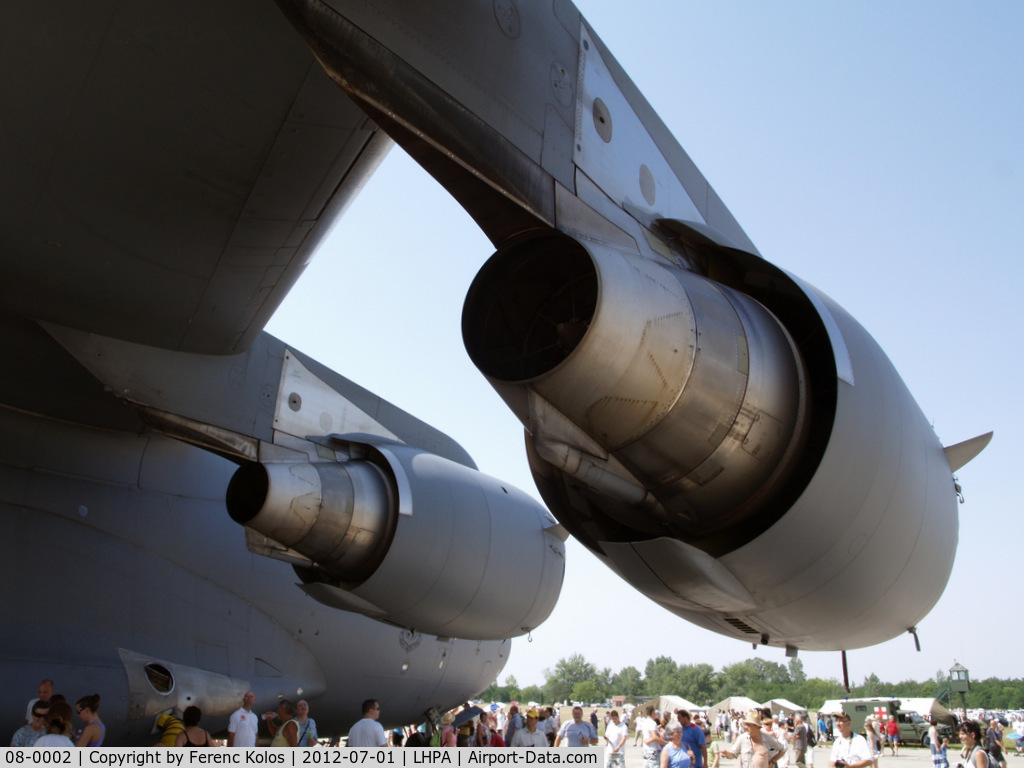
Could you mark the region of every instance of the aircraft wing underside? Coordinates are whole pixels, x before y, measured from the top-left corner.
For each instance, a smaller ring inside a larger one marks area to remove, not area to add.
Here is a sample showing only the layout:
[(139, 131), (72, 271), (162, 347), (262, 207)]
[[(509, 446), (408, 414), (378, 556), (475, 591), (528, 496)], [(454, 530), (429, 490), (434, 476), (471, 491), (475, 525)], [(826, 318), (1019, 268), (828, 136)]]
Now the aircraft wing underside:
[(299, 275), (326, 230), (390, 148), (392, 142), (331, 82), (273, 3), (229, 2), (156, 4), (63, 4), (56, 19), (51, 4), (17, 3), (5, 9), (0, 58), (5, 84), (1, 94), (0, 165), (5, 171), (0, 198), (0, 254), (6, 279), (0, 287), (0, 302), (10, 312), (131, 341), (183, 351), (223, 353), (247, 349)]

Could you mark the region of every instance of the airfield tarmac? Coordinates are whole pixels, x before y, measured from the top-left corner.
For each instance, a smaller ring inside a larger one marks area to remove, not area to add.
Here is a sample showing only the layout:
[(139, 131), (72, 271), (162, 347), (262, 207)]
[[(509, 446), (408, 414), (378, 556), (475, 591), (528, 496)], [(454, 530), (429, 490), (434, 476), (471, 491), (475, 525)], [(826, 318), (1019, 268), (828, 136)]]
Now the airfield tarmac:
[[(917, 747), (901, 747), (898, 758), (892, 756), (887, 752), (879, 758), (879, 768), (932, 768), (931, 754), (928, 749)], [(626, 768), (643, 768), (642, 747), (633, 747), (631, 740), (627, 747), (625, 759)], [(829, 768), (829, 760), (831, 744), (817, 747), (813, 751), (813, 768)], [(947, 753), (949, 764), (953, 768), (960, 762), (959, 744), (949, 746)], [(721, 758), (718, 768), (738, 768), (740, 760)], [(1008, 768), (1024, 768), (1024, 760), (1020, 761), (1020, 766), (1014, 766), (1014, 759), (1011, 755), (1008, 759)], [(808, 759), (807, 768), (812, 768), (812, 761)]]

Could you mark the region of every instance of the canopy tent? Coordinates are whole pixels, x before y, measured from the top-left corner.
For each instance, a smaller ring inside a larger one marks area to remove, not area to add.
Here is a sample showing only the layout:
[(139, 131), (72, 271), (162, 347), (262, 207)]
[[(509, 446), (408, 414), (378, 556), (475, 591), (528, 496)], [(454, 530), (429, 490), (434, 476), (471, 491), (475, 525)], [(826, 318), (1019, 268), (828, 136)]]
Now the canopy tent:
[(776, 698), (765, 703), (762, 707), (769, 707), (773, 714), (785, 713), (788, 717), (796, 714), (807, 715), (807, 709), (790, 701), (780, 698)]
[(818, 714), (833, 715), (842, 714), (842, 704), (844, 700), (827, 700), (818, 710)]
[(743, 713), (749, 712), (752, 709), (759, 708), (760, 704), (749, 697), (741, 696), (735, 696), (726, 698), (712, 706), (708, 712), (715, 716), (719, 712), (728, 712), (737, 711)]
[(683, 709), (692, 713), (696, 711), (704, 711), (707, 707), (702, 707), (679, 696), (671, 695), (664, 695), (653, 698), (648, 704), (655, 707), (659, 712), (673, 712), (678, 709)]
[(957, 719), (953, 712), (941, 704), (934, 698), (900, 697), (901, 709), (916, 712), (926, 719), (933, 717), (939, 722), (949, 725), (953, 728), (957, 728)]

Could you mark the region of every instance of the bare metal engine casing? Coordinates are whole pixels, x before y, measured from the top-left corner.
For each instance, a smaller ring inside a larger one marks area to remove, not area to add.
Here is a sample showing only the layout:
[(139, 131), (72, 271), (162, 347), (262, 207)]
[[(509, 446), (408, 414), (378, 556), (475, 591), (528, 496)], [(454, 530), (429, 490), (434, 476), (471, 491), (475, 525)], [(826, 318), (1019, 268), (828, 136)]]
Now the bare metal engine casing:
[(240, 467), (228, 489), (227, 503), (232, 519), (264, 537), (261, 553), (292, 562), (303, 581), (302, 589), (320, 602), (420, 632), (478, 640), (505, 638), (527, 633), (545, 620), (556, 603), (564, 575), (564, 534), (539, 503), (522, 492), (472, 468), (402, 443), (361, 435), (358, 440), (334, 436), (320, 440), (344, 460), (252, 463)]
[[(615, 571), (661, 605), (703, 627), (755, 643), (813, 650), (846, 649), (875, 644), (908, 630), (934, 606), (948, 579), (957, 540), (956, 496), (944, 449), (886, 356), (859, 324), (826, 297), (753, 255), (724, 248), (703, 248), (698, 270), (647, 257), (615, 245), (552, 234), (523, 238), (491, 257), (470, 289), (464, 310), (463, 332), (469, 355), (525, 425), (530, 464), (542, 495), (561, 522)], [(843, 611), (821, 611), (843, 584)]]

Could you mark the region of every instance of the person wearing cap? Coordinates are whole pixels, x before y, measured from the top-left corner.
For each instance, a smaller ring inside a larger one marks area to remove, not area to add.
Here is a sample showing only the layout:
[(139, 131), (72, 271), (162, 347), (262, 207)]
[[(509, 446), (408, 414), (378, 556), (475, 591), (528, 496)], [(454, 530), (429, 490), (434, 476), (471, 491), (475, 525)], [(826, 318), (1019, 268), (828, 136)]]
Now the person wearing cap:
[(774, 768), (780, 756), (785, 753), (785, 747), (772, 735), (762, 729), (762, 723), (759, 713), (751, 712), (740, 722), (745, 731), (726, 749), (720, 750), (720, 755), (730, 759), (740, 756), (743, 768)]
[(559, 748), (565, 740), (565, 746), (572, 748), (586, 747), (598, 743), (597, 729), (589, 722), (583, 720), (583, 708), (575, 705), (572, 710), (572, 721), (568, 721), (561, 726), (555, 739), (554, 746)]
[(546, 736), (536, 727), (539, 719), (539, 714), (536, 709), (532, 708), (526, 712), (526, 726), (516, 731), (510, 744), (512, 748), (535, 747), (547, 747), (549, 746)]
[(874, 763), (872, 751), (864, 737), (853, 733), (850, 718), (847, 714), (843, 713), (835, 715), (834, 720), (839, 732), (833, 743), (830, 758), (830, 768), (866, 768)]

